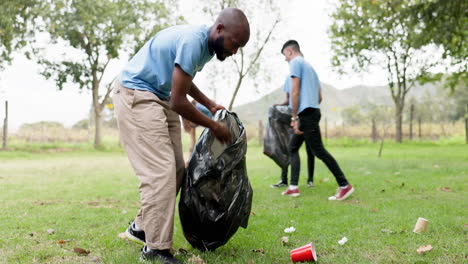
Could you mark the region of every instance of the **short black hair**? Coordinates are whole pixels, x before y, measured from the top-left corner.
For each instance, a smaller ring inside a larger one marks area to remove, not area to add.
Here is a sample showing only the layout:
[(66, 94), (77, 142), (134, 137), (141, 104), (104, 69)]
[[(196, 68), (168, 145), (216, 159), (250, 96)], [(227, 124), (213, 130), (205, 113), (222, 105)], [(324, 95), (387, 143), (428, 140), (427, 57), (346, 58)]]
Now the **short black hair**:
[(300, 52), (300, 47), (297, 41), (295, 40), (289, 40), (287, 41), (286, 41), (281, 50), (281, 53), (283, 53), (284, 49), (289, 46), (292, 46), (293, 50)]

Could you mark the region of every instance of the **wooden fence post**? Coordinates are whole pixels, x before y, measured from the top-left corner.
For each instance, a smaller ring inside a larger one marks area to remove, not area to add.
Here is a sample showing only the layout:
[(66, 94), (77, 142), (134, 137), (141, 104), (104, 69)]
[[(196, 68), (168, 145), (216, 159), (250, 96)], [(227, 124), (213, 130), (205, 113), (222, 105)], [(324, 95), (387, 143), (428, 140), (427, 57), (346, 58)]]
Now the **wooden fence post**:
[(419, 117), (418, 120), (418, 136), (421, 141), (422, 136), (421, 129), (421, 117)]
[(413, 138), (413, 126), (414, 110), (414, 104), (411, 104), (410, 109), (410, 124), (409, 139), (412, 140)]
[(8, 132), (8, 101), (5, 101), (5, 115), (3, 127), (3, 138), (2, 149), (5, 150), (7, 146)]
[(465, 114), (465, 130), (466, 144), (468, 144), (468, 104), (466, 105)]
[(328, 131), (327, 122), (327, 118), (325, 118), (324, 122), (325, 120), (324, 124), (325, 122), (325, 132), (324, 130), (325, 134), (325, 139), (329, 138), (328, 137)]
[(262, 120), (259, 120), (258, 125), (258, 137), (259, 145), (262, 146), (263, 144), (263, 134), (264, 134), (263, 132), (264, 128), (263, 130), (263, 125)]

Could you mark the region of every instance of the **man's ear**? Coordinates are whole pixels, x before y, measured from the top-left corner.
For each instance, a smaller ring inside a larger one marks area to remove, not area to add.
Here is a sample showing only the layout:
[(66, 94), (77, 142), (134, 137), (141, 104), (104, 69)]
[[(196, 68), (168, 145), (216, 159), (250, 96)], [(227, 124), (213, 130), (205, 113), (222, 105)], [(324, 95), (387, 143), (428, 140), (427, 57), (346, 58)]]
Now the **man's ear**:
[(216, 30), (218, 34), (222, 32), (220, 31), (223, 31), (225, 27), (222, 23), (219, 23), (218, 25), (217, 23)]

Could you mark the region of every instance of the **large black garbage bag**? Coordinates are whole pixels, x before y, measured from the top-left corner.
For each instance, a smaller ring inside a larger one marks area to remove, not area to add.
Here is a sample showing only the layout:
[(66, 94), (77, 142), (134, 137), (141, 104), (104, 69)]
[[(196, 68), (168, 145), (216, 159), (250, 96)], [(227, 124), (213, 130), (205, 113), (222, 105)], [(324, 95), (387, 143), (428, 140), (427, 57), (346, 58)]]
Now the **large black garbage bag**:
[(283, 169), (287, 169), (289, 162), (289, 155), (288, 148), (289, 140), (293, 132), (293, 130), (290, 125), (292, 116), (290, 109), (286, 106), (273, 106), (269, 108), (268, 115), (268, 121), (266, 129), (266, 133), (264, 139), (263, 149), (263, 153), (272, 159)]
[(221, 144), (208, 129), (204, 130), (197, 143), (189, 162), (186, 176), (182, 185), (179, 207), (179, 212), (184, 235), (192, 246), (201, 250), (213, 250), (225, 244), (240, 227), (246, 228), (251, 210), (253, 192), (247, 175), (245, 155), (247, 149), (245, 129), (236, 114), (223, 110), (216, 113), (214, 120), (225, 124), (233, 135), (233, 143), (228, 146)]

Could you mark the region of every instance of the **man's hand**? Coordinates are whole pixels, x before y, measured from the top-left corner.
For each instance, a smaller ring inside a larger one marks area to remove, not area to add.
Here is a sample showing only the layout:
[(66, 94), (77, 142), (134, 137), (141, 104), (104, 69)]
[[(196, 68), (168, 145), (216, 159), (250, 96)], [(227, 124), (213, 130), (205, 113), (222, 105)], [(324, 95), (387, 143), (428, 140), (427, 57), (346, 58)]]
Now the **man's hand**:
[(303, 134), (303, 132), (299, 130), (299, 120), (296, 120), (291, 122), (291, 127), (293, 127), (295, 134), (299, 135)]
[(223, 143), (228, 145), (232, 143), (232, 136), (228, 129), (223, 125), (219, 123), (215, 122), (215, 124), (211, 129), (213, 132), (216, 138), (222, 142)]
[(210, 111), (214, 116), (215, 114), (218, 110), (222, 110), (226, 108), (225, 107), (221, 105), (215, 104), (216, 105), (210, 108)]

